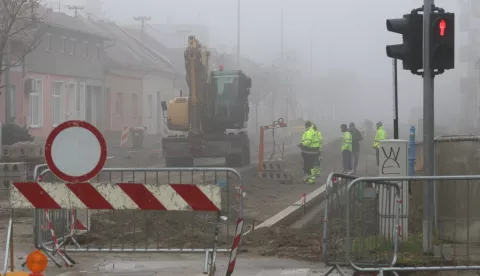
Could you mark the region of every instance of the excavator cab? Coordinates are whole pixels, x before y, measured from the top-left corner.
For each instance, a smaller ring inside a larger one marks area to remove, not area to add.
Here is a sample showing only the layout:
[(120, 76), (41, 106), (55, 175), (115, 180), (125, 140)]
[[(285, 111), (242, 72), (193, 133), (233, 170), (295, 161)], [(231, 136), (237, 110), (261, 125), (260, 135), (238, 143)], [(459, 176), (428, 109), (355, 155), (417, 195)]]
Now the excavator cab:
[(208, 113), (207, 127), (212, 130), (218, 129), (220, 131), (226, 129), (243, 129), (248, 119), (249, 110), (248, 103), (248, 97), (250, 93), (251, 84), (251, 79), (239, 70), (228, 70), (226, 71), (221, 70), (211, 72), (211, 86), (209, 90), (209, 97), (213, 100), (209, 102)]

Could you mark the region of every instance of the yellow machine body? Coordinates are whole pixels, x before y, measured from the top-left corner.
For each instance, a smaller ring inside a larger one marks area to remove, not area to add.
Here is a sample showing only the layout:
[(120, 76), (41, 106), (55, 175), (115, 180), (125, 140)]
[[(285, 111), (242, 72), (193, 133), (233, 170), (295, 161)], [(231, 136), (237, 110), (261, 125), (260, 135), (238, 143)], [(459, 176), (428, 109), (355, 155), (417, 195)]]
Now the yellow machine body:
[(185, 131), (185, 132), (189, 131), (189, 114), (188, 101), (188, 97), (176, 97), (168, 102), (168, 115), (167, 120), (169, 129), (175, 131)]

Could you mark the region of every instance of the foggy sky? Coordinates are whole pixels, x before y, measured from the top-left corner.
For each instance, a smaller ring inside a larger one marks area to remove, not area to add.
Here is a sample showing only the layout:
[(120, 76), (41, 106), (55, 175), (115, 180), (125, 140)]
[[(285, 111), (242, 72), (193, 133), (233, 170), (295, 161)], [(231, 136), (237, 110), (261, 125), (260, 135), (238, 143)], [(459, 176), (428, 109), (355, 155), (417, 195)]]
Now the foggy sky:
[[(280, 25), (282, 8), (284, 20), (284, 51), (294, 50), (303, 72), (308, 75), (310, 55), (310, 39), (313, 44), (313, 77), (352, 72), (356, 75), (356, 90), (351, 92), (350, 97), (358, 98), (358, 107), (346, 106), (342, 112), (351, 112), (362, 118), (368, 118), (372, 120), (391, 120), (393, 113), (391, 59), (386, 57), (385, 46), (401, 42), (401, 35), (386, 32), (385, 19), (399, 17), (424, 3), (419, 0), (247, 0), (241, 0), (241, 54), (261, 63), (269, 64), (280, 55), (281, 31)], [(183, 24), (204, 24), (208, 26), (211, 46), (226, 44), (232, 48), (237, 44), (237, 0), (101, 0), (104, 14), (119, 24), (136, 24), (132, 17), (141, 15), (152, 16), (149, 24), (166, 23), (170, 17), (172, 23)], [(459, 78), (463, 73), (461, 69), (451, 70), (436, 78), (436, 111), (437, 121), (457, 115), (459, 108)], [(399, 89), (400, 121), (409, 120), (411, 108), (421, 105), (423, 100), (422, 89), (422, 79), (402, 70), (399, 63)], [(460, 20), (458, 0), (436, 0), (436, 5), (456, 14), (456, 22)], [(83, 4), (86, 0), (60, 0), (63, 4), (74, 3)], [(314, 93), (335, 93), (335, 91), (319, 91)], [(337, 106), (341, 105), (342, 99), (338, 98)], [(462, 66), (457, 61), (457, 69)], [(457, 23), (457, 38), (459, 36)]]

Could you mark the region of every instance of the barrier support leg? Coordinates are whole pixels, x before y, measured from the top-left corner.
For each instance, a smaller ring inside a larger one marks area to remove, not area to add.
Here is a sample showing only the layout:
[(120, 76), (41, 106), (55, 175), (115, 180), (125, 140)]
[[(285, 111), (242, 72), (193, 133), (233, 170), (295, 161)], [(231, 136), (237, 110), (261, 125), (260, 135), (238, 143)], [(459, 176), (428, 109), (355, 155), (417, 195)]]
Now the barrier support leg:
[(204, 268), (203, 273), (203, 274), (207, 274), (209, 269), (209, 251), (211, 250), (207, 249), (205, 252)]
[(260, 136), (259, 141), (258, 160), (258, 174), (260, 175), (263, 169), (264, 153), (264, 127), (260, 127)]
[(346, 276), (345, 274), (341, 269), (339, 265), (333, 265), (335, 266), (331, 266), (328, 271), (323, 275), (325, 276), (330, 275), (332, 272), (337, 271), (340, 275), (345, 276)]

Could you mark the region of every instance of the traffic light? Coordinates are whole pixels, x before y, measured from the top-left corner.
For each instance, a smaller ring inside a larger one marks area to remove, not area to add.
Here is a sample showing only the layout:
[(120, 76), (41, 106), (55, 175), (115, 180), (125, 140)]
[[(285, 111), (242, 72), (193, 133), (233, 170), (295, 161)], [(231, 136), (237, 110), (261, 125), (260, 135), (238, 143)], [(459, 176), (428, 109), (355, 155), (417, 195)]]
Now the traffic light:
[(454, 13), (438, 12), (440, 13), (431, 13), (431, 30), (430, 34), (431, 58), (431, 68), (440, 70), (445, 69), (443, 70), (454, 69), (455, 36)]
[(403, 18), (391, 19), (387, 19), (386, 22), (387, 30), (391, 32), (402, 34), (403, 38), (403, 44), (391, 45), (386, 45), (386, 52), (388, 57), (401, 60), (403, 61), (403, 69), (410, 70), (414, 73), (423, 68), (422, 58), (423, 56), (423, 41), (422, 37), (423, 31), (422, 27), (423, 21), (423, 14), (412, 13), (403, 15)]

